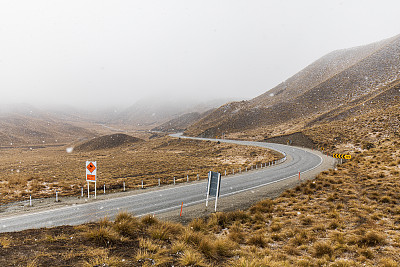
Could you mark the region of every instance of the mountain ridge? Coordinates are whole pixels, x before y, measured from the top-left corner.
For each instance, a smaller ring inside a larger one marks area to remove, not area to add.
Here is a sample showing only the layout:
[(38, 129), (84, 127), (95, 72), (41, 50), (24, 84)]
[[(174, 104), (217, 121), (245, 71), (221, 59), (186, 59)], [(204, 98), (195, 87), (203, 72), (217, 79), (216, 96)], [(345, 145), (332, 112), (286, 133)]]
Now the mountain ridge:
[[(357, 59), (337, 73), (330, 73), (329, 78), (323, 79), (311, 88), (306, 88), (314, 76), (325, 76), (324, 68), (340, 65), (344, 62), (329, 62), (320, 66), (318, 64), (326, 61), (326, 56), (314, 62), (298, 73), (291, 77), (288, 81), (299, 83), (300, 87), (292, 86), (282, 90), (283, 83), (261, 95), (249, 101), (233, 102), (219, 108), (209, 115), (190, 126), (185, 134), (209, 137), (220, 135), (221, 133), (245, 131), (259, 127), (274, 126), (291, 121), (304, 125), (308, 122), (334, 109), (347, 104), (359, 98), (377, 91), (382, 90), (389, 84), (400, 78), (400, 35), (379, 42), (355, 48), (340, 50), (343, 58), (347, 52), (358, 53), (357, 56), (347, 55)], [(320, 67), (321, 72), (303, 75), (311, 69), (317, 69)], [(330, 55), (338, 52), (332, 52), (327, 55)], [(300, 76), (304, 78), (296, 80)]]

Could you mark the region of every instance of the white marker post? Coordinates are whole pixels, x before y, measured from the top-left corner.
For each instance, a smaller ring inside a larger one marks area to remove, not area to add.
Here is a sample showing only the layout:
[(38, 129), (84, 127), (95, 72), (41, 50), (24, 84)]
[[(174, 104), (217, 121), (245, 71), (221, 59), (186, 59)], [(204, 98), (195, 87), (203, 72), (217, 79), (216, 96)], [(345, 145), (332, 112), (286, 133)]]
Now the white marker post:
[(208, 182), (207, 187), (206, 202), (206, 207), (208, 206), (209, 194), (210, 188), (211, 172), (211, 170), (208, 175)]
[(217, 210), (217, 203), (219, 195), (220, 184), (221, 178), (220, 180), (220, 175), (218, 175), (217, 189), (216, 187), (217, 191), (216, 194), (215, 198), (216, 196), (215, 203), (215, 213)]

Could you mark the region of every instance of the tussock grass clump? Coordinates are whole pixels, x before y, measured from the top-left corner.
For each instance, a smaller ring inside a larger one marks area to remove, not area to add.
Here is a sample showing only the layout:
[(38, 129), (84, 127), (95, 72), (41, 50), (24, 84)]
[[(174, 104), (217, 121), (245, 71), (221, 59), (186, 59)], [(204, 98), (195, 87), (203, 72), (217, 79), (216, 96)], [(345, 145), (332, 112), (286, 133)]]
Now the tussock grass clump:
[(359, 246), (375, 246), (382, 245), (386, 244), (385, 236), (377, 232), (373, 231), (369, 231), (364, 235), (360, 237), (359, 238), (357, 242)]
[(159, 223), (159, 220), (155, 217), (151, 215), (147, 215), (141, 218), (141, 223), (145, 226), (149, 226), (154, 225)]
[(398, 267), (398, 262), (395, 260), (394, 259), (385, 257), (386, 258), (382, 258), (379, 262), (379, 266), (384, 267)]
[(205, 236), (203, 233), (199, 232), (194, 232), (194, 231), (189, 229), (185, 229), (185, 230), (181, 236), (181, 238), (186, 244), (190, 245), (199, 246), (202, 240)]
[(266, 199), (264, 200), (259, 202), (255, 205), (250, 208), (250, 212), (253, 214), (258, 213), (256, 212), (265, 213), (269, 213), (273, 212), (274, 208), (274, 201), (270, 199)]
[(134, 222), (128, 220), (124, 220), (118, 222), (113, 225), (113, 229), (121, 235), (127, 237), (133, 237), (137, 234), (139, 230), (138, 228), (138, 224)]
[(122, 258), (115, 256), (110, 256), (106, 255), (104, 256), (97, 256), (93, 257), (87, 261), (84, 261), (83, 265), (84, 267), (103, 266), (123, 266), (123, 262)]
[(189, 223), (189, 227), (194, 231), (206, 231), (207, 227), (206, 223), (205, 223), (204, 219), (200, 218), (196, 218)]
[(152, 225), (148, 230), (148, 231), (150, 235), (153, 239), (165, 241), (168, 240), (175, 238), (181, 233), (183, 228), (181, 225), (170, 222), (163, 222), (156, 225)]
[(234, 242), (227, 238), (219, 238), (214, 242), (214, 246), (217, 254), (219, 257), (231, 257), (236, 254), (235, 253), (234, 251), (238, 248), (238, 244)]
[(263, 248), (267, 246), (267, 241), (262, 232), (257, 232), (250, 236), (251, 237), (247, 240), (247, 244), (252, 245)]
[(323, 257), (321, 256), (327, 255), (331, 256), (332, 255), (334, 251), (332, 247), (329, 243), (325, 242), (315, 242), (313, 246), (313, 256), (317, 257), (318, 258)]
[(245, 240), (245, 235), (243, 230), (242, 225), (240, 222), (236, 222), (230, 227), (229, 231), (228, 238), (237, 243), (243, 243)]
[(183, 266), (199, 266), (199, 267), (203, 266), (207, 266), (207, 265), (203, 256), (199, 253), (194, 250), (190, 249), (186, 249), (179, 258), (179, 263)]
[(109, 246), (121, 241), (121, 237), (117, 231), (116, 231), (111, 227), (101, 227), (97, 228), (91, 229), (83, 235), (90, 240), (100, 245)]
[(306, 217), (302, 217), (301, 220), (303, 225), (311, 225), (313, 222), (314, 221), (312, 217), (310, 216), (304, 216)]

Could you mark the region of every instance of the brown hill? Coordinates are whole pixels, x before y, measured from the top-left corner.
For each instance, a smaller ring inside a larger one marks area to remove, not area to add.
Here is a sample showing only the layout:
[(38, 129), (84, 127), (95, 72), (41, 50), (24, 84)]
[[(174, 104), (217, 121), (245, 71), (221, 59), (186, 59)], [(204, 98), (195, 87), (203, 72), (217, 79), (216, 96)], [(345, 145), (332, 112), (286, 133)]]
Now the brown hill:
[(183, 131), (192, 124), (204, 117), (208, 115), (216, 109), (212, 109), (203, 113), (195, 112), (193, 112), (184, 114), (163, 124), (152, 129), (152, 131), (173, 132), (179, 132)]
[(19, 106), (7, 107), (8, 108), (3, 107), (0, 111), (0, 146), (12, 147), (17, 146), (40, 144), (59, 144), (72, 142), (83, 138), (87, 138), (95, 136), (93, 132), (85, 129), (62, 121), (47, 113), (27, 105), (17, 105)]
[[(301, 127), (312, 121), (316, 121), (321, 115), (323, 119), (334, 110), (336, 114), (341, 110), (375, 97), (385, 92), (390, 84), (396, 83), (400, 76), (400, 34), (398, 36), (376, 43), (365, 46), (333, 52), (318, 60), (288, 80), (262, 95), (249, 101), (235, 102), (224, 105), (206, 117), (189, 127), (186, 133), (191, 135), (202, 136), (212, 136), (219, 135), (224, 132), (229, 133), (269, 126), (275, 126), (285, 123), (291, 123)], [(387, 97), (391, 98), (389, 90)]]
[(233, 99), (199, 100), (189, 96), (183, 96), (177, 97), (167, 96), (161, 97), (148, 98), (137, 102), (130, 107), (117, 114), (113, 120), (109, 123), (120, 125), (130, 125), (136, 129), (144, 129), (148, 130), (157, 127), (174, 119), (176, 119), (185, 114), (190, 113), (203, 113), (207, 111), (218, 107), (232, 100)]
[(91, 140), (78, 145), (73, 149), (76, 151), (91, 151), (103, 149), (109, 149), (118, 147), (135, 143), (141, 142), (145, 141), (144, 140), (124, 134), (118, 133), (120, 134), (115, 134), (98, 137), (94, 138)]

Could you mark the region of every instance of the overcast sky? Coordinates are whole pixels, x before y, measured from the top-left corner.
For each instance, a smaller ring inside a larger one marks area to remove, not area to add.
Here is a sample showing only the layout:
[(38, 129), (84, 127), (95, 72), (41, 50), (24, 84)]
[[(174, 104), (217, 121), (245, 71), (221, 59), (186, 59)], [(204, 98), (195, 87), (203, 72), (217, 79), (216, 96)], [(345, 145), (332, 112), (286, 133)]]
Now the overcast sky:
[(0, 103), (25, 102), (35, 104), (52, 103), (84, 106), (101, 105), (129, 105), (144, 97), (169, 94), (174, 96), (180, 94), (211, 97), (252, 98), (274, 87), (320, 57), (334, 50), (366, 44), (400, 34), (400, 23), (398, 17), (400, 1), (336, 0), (243, 0), (154, 1), (150, 0), (0, 0)]

